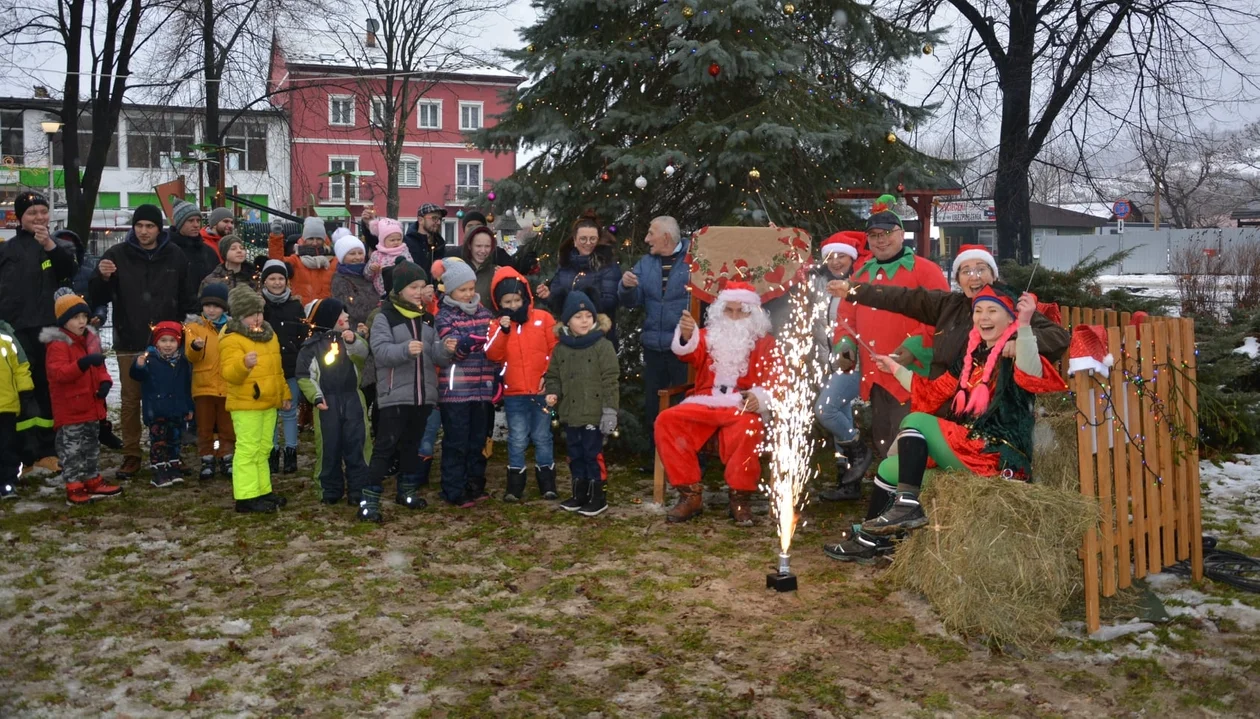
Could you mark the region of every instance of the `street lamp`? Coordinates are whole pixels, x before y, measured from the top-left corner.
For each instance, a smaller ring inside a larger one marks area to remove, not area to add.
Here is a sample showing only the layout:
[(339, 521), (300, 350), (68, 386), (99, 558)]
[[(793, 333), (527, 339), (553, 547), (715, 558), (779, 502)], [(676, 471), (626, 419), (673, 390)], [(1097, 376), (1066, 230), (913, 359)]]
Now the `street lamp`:
[(45, 121), (41, 123), (41, 127), (48, 137), (48, 161), (49, 183), (49, 192), (48, 197), (50, 217), (50, 226), (52, 222), (52, 212), (55, 206), (55, 193), (53, 156), (54, 144), (54, 137), (62, 129), (62, 123), (54, 121)]

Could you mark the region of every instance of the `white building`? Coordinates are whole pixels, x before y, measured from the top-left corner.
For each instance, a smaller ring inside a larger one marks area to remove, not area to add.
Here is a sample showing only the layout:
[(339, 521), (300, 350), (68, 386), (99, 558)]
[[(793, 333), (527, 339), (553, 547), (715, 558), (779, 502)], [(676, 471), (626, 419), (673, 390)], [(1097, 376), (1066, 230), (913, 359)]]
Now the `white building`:
[[(97, 198), (93, 229), (129, 225), (129, 210), (146, 203), (159, 204), (153, 187), (183, 175), (191, 199), (199, 199), (199, 165), (191, 146), (205, 142), (202, 109), (132, 104), (124, 105), (119, 125), (109, 152)], [(275, 110), (245, 111), (228, 132), (225, 145), (242, 150), (227, 157), (226, 186), (241, 197), (278, 210), (289, 210), (290, 182), (289, 126), (283, 114)], [(48, 191), (50, 142), (40, 123), (59, 120), (60, 101), (40, 99), (0, 98), (0, 205), (10, 205), (18, 192), (29, 189)], [(51, 138), (55, 218), (64, 220), (65, 196), (61, 165), (64, 137), (60, 131)], [(83, 114), (79, 130), (79, 156), (81, 165), (91, 143), (90, 113)], [(215, 178), (203, 177), (204, 207), (208, 208), (214, 193)], [(249, 219), (264, 219), (256, 211), (242, 205), (242, 214)], [(226, 122), (236, 111), (225, 110), (221, 122)]]

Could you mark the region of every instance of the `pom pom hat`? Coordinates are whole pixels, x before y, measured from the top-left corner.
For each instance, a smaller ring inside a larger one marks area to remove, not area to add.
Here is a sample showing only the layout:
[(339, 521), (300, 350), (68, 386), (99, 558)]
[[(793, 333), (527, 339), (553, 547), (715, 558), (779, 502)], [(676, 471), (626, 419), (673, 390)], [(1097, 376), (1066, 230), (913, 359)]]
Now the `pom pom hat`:
[(165, 336), (173, 337), (177, 340), (182, 340), (183, 328), (180, 323), (168, 320), (157, 323), (152, 330), (150, 342), (155, 346), (159, 339)]

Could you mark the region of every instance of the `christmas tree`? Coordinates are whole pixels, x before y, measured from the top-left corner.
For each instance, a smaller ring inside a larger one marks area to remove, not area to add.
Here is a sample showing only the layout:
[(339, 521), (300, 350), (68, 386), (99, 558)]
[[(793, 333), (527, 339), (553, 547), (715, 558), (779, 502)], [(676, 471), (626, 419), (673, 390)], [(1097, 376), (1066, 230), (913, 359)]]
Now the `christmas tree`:
[(527, 47), (506, 53), (532, 81), (512, 95), (497, 124), (476, 134), (472, 141), (482, 149), (541, 153), (494, 187), (494, 208), (544, 208), (559, 220), (545, 244), (552, 245), (584, 208), (593, 208), (623, 236), (641, 236), (652, 216), (672, 214), (686, 231), (710, 224), (775, 224), (802, 227), (818, 238), (856, 221), (827, 194), (848, 186), (896, 191), (900, 185), (926, 189), (938, 185), (948, 168), (904, 143), (898, 134), (912, 129), (927, 112), (883, 93), (877, 86), (909, 56), (925, 51), (937, 38), (888, 23), (864, 5), (843, 0), (805, 0), (798, 5), (751, 0), (535, 0), (541, 19), (523, 32)]

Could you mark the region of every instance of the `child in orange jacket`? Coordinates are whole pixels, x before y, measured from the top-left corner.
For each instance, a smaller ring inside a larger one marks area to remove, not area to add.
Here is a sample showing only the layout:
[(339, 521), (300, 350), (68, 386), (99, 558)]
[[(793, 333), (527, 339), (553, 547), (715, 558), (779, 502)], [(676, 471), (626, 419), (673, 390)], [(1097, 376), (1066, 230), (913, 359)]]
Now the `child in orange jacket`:
[(226, 408), (227, 386), (220, 373), (219, 360), (219, 333), (230, 319), (227, 313), (228, 289), (226, 285), (212, 282), (204, 287), (201, 294), (202, 313), (197, 320), (186, 324), (185, 356), (193, 368), (192, 391), (201, 466), (199, 476), (202, 481), (214, 479), (217, 456), (220, 474), (231, 480), (235, 435), (230, 415)]
[(553, 330), (554, 320), (550, 313), (533, 307), (533, 301), (528, 282), (512, 267), (500, 267), (491, 282), (490, 308), (498, 317), (491, 322), (485, 349), (487, 360), (504, 365), (501, 372), (508, 429), (508, 455), (507, 488), (503, 498), (506, 503), (522, 501), (527, 481), (525, 458), (528, 445), (534, 443), (537, 482), (543, 499), (557, 499), (551, 418), (545, 403), (543, 380), (550, 363), (551, 354), (558, 340)]
[(337, 260), (329, 255), (328, 239), (323, 221), (316, 217), (306, 217), (304, 221), (301, 237), (294, 249), (294, 255), (285, 255), (285, 239), (280, 230), (281, 226), (278, 221), (273, 223), (268, 242), (268, 258), (285, 262), (290, 268), (289, 286), (294, 296), (302, 303), (331, 297), (331, 283), (337, 268)]

